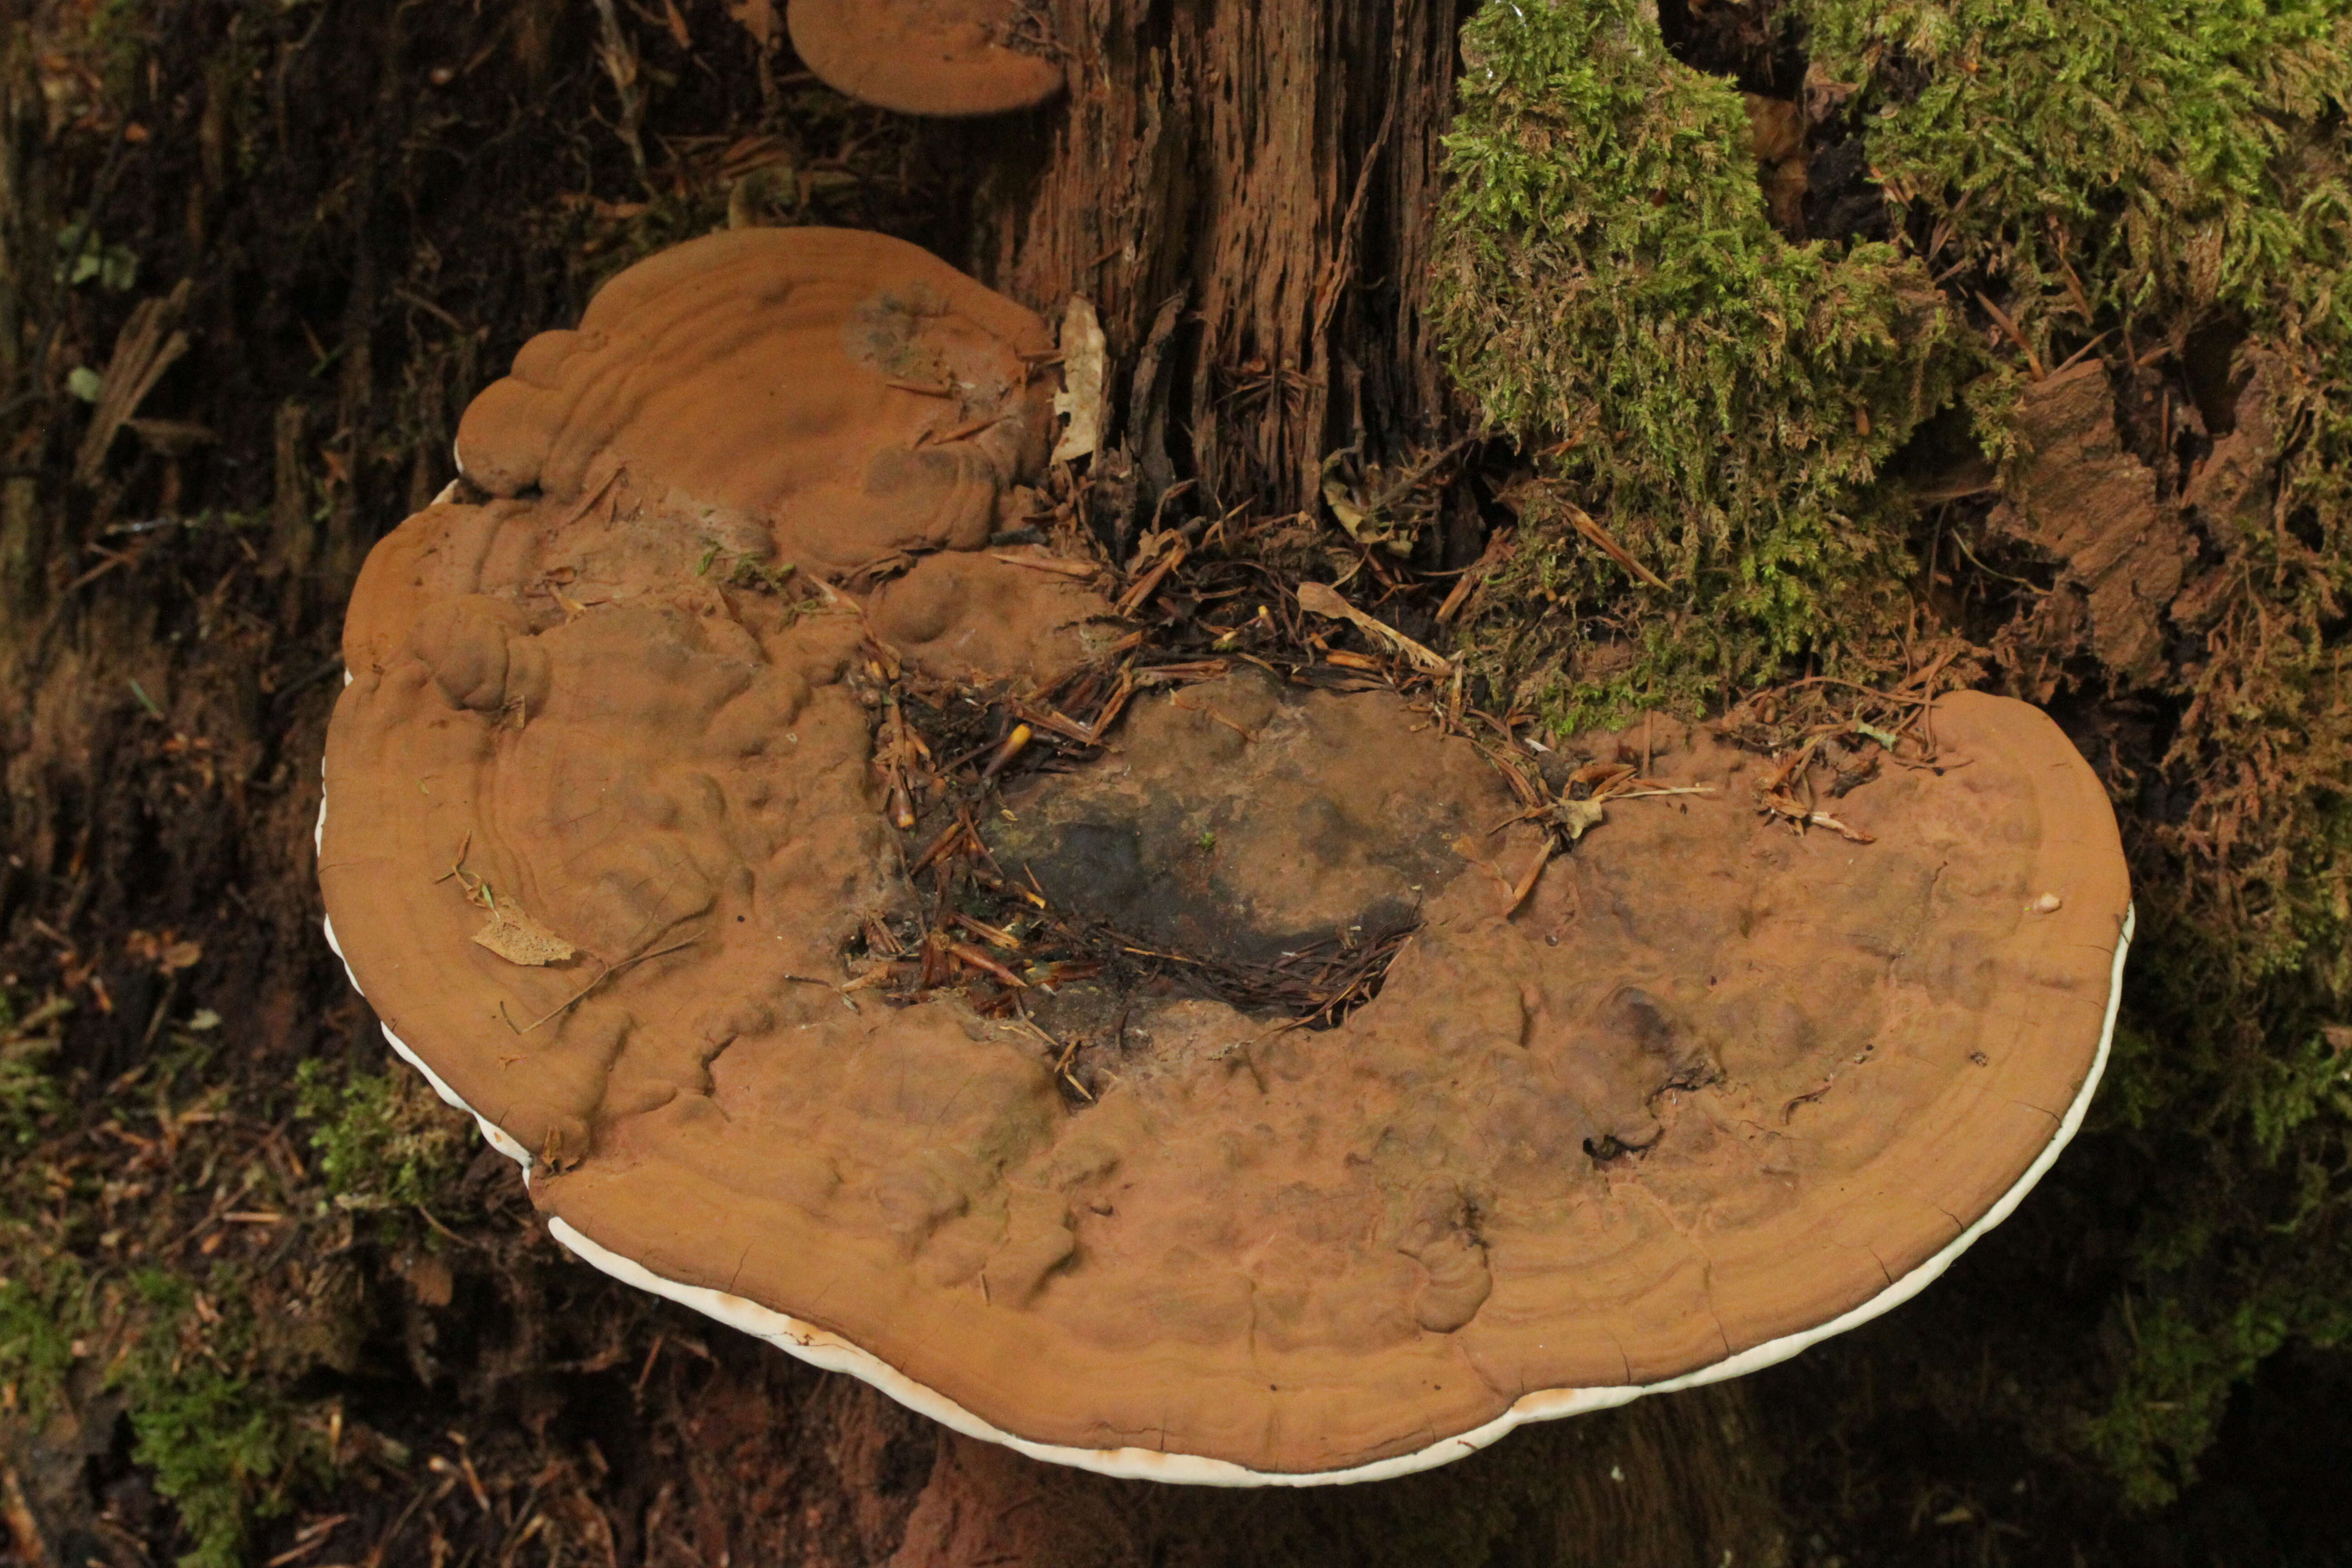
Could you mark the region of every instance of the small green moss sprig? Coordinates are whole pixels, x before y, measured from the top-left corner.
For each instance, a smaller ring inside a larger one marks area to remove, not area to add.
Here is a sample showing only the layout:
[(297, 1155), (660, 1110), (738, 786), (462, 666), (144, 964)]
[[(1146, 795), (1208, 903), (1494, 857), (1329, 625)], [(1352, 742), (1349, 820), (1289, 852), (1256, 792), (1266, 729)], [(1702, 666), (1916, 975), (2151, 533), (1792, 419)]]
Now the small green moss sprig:
[(320, 1173), (338, 1207), (366, 1211), (439, 1206), (468, 1158), (470, 1140), (460, 1118), (442, 1105), (416, 1074), (403, 1070), (392, 1076), (359, 1070), (344, 1073), (314, 1058), (299, 1065), (296, 1079), (298, 1115), (313, 1124), (309, 1142), (320, 1157)]

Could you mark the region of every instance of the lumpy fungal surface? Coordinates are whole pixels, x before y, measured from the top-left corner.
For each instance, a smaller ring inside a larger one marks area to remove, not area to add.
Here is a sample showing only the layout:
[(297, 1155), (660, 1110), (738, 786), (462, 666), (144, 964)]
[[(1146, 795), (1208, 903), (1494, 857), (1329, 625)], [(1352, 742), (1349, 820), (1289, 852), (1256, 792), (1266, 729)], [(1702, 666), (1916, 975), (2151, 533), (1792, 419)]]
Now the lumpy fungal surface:
[(1837, 1318), (1939, 1254), (2021, 1182), (2094, 1071), (2128, 892), (2098, 783), (2050, 721), (2021, 703), (1964, 694), (1936, 706), (1937, 765), (1884, 767), (1837, 799), (1832, 829), (1758, 809), (1778, 764), (1680, 725), (1583, 750), (1641, 787), (1580, 805), (1572, 843), (1430, 706), (1249, 665), (1155, 667), (1085, 564), (988, 541), (1018, 529), (1051, 440), (1048, 338), (1034, 316), (898, 241), (825, 231), (746, 231), (696, 242), (622, 274), (573, 331), (536, 338), (464, 421), (465, 486), (379, 545), (356, 592), (328, 760), (320, 866), (334, 936), (385, 1026), (463, 1100), (526, 1151), (541, 1208), (664, 1279), (723, 1291), (839, 1337), (1006, 1434), (1068, 1449), (1151, 1448), (1280, 1474), (1334, 1470), (1428, 1449), (1540, 1391), (1653, 1384)]

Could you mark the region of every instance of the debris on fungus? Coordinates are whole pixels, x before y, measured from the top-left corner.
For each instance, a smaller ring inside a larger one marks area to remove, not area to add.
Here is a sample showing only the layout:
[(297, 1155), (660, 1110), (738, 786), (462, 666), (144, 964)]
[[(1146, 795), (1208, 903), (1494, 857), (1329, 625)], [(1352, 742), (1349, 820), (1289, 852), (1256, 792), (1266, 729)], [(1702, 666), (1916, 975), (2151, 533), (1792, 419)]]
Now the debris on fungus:
[[(1654, 724), (1638, 745), (1594, 735), (1567, 793), (1613, 810), (1551, 816), (1524, 767), (1389, 691), (1305, 687), (1235, 659), (1152, 664), (1126, 617), (1180, 557), (1178, 545), (1113, 604), (1088, 563), (985, 548), (992, 520), (1042, 464), (1053, 425), (1041, 322), (914, 248), (876, 236), (748, 230), (696, 241), (615, 278), (574, 331), (535, 338), (465, 418), (459, 493), (410, 520), (371, 556), (352, 605), (320, 831), (330, 931), (397, 1047), (520, 1160), (557, 1237), (598, 1265), (878, 1385), (963, 1430), (1113, 1473), (1240, 1484), (1364, 1479), (1443, 1463), (1531, 1420), (1761, 1366), (1908, 1296), (2016, 1202), (2074, 1130), (2104, 1057), (2129, 907), (2115, 825), (2097, 781), (2049, 720), (2020, 702), (1965, 694), (1920, 710), (1936, 751), (1897, 733), (1813, 796), (1821, 744), (1769, 763), (1707, 730)], [(479, 945), (478, 885), (511, 898), (574, 956), (523, 966)]]

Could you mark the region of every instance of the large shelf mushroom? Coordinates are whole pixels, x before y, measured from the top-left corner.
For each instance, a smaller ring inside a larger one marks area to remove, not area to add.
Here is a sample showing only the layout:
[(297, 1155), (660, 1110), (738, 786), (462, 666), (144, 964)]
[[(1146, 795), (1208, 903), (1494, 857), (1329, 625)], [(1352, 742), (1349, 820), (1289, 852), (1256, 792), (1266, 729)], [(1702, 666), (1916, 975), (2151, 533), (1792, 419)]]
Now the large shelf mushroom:
[[(1758, 816), (1759, 760), (1704, 729), (1653, 728), (1648, 794), (1535, 873), (1545, 842), (1485, 761), (1386, 693), (1306, 689), (1243, 665), (1133, 697), (1113, 747), (1082, 767), (1013, 780), (969, 832), (1024, 899), (1233, 973), (1311, 948), (1396, 951), (1382, 990), (1324, 1029), (1231, 991), (1072, 968), (991, 1016), (929, 967), (892, 995), (876, 944), (908, 921), (993, 931), (909, 885), (925, 850), (890, 762), (908, 746), (891, 676), (1033, 702), (1121, 647), (1128, 627), (1070, 563), (985, 542), (1019, 518), (1049, 440), (1046, 335), (1035, 318), (907, 245), (865, 234), (751, 230), (699, 240), (622, 273), (572, 331), (535, 338), (460, 428), (465, 492), (411, 519), (371, 555), (346, 629), (349, 684), (330, 731), (320, 860), (332, 937), (397, 1047), (520, 1161), (557, 1237), (602, 1268), (874, 1384), (952, 1426), (1066, 1464), (1172, 1480), (1298, 1484), (1391, 1476), (1460, 1457), (1517, 1425), (1762, 1366), (1908, 1297), (2016, 1204), (2076, 1129), (2105, 1055), (2130, 912), (2117, 832), (2097, 780), (2049, 719), (2020, 702), (1960, 694), (1935, 707), (1943, 766), (1888, 769), (1839, 804), (1868, 845)], [(1077, 1093), (1067, 1065), (1080, 1037), (1102, 1039)]]
[(1062, 70), (1024, 26), (1034, 27), (1023, 0), (792, 0), (786, 23), (796, 53), (817, 78), (851, 98), (904, 114), (940, 117), (989, 115), (1034, 107), (1061, 90)]

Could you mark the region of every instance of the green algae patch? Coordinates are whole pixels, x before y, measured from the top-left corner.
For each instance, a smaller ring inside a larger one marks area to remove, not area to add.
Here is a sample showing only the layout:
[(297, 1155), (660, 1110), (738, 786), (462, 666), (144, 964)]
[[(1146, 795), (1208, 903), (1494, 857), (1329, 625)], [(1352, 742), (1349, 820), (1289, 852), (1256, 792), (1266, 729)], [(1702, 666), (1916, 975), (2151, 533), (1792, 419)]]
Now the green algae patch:
[[(1875, 497), (1871, 487), (1887, 456), (1956, 391), (1973, 357), (1960, 326), (1920, 263), (1889, 243), (1797, 243), (1769, 224), (1741, 97), (1730, 84), (1676, 61), (1649, 13), (1630, 0), (1558, 5), (1528, 0), (1486, 7), (1467, 26), (1433, 307), (1452, 371), (1489, 428), (1517, 437), (1535, 458), (1538, 478), (1516, 497), (1523, 521), (1513, 560), (1489, 582), (1485, 624), (1471, 637), (1488, 670), (1517, 684), (1532, 668), (1547, 716), (1570, 728), (1661, 702), (1685, 707), (1770, 678), (1790, 656), (1815, 653), (1832, 668), (1869, 663), (1890, 647), (1908, 603), (1904, 510)], [(1643, 585), (1561, 519), (1579, 506), (1664, 586)], [(1556, 605), (1549, 647), (1508, 648), (1507, 628)], [(1613, 670), (1591, 653), (1600, 640), (1617, 642)]]

